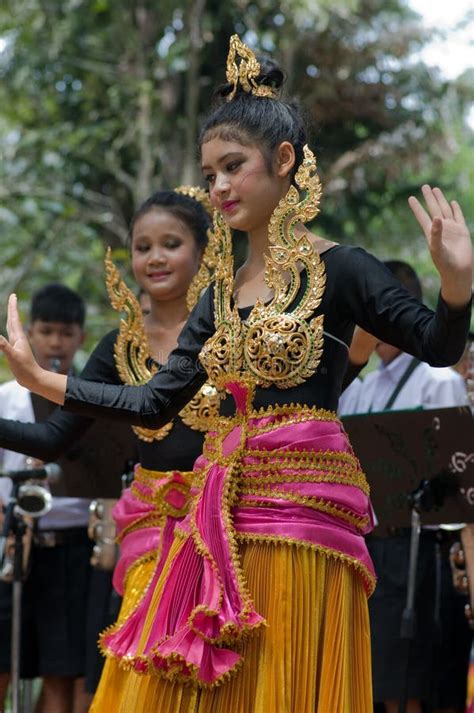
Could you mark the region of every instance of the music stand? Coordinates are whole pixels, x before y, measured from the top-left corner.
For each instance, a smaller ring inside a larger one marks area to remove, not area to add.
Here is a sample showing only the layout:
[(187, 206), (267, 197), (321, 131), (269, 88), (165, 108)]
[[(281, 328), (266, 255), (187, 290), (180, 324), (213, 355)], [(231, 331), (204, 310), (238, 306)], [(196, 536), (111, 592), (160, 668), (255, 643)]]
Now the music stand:
[[(464, 407), (423, 411), (397, 411), (345, 417), (343, 422), (371, 486), (372, 501), (378, 521), (375, 531), (378, 536), (388, 535), (394, 527), (411, 527), (406, 605), (401, 619), (400, 638), (406, 642), (405, 671), (400, 699), (399, 713), (406, 713), (408, 665), (410, 644), (414, 637), (416, 620), (415, 603), (415, 590), (422, 512), (424, 524), (466, 523), (474, 521), (474, 480), (473, 421), (470, 408)], [(439, 590), (434, 599), (439, 601)]]
[[(411, 527), (411, 507), (407, 507), (407, 497), (417, 489), (422, 481), (427, 480), (437, 493), (432, 508), (423, 507), (423, 525), (432, 525), (474, 522), (474, 459), (473, 418), (469, 407), (443, 409), (400, 411), (345, 416), (342, 421), (371, 488), (371, 499), (378, 521), (373, 533), (380, 537), (389, 535), (393, 528)], [(450, 495), (444, 498), (442, 504), (437, 498), (448, 490)]]

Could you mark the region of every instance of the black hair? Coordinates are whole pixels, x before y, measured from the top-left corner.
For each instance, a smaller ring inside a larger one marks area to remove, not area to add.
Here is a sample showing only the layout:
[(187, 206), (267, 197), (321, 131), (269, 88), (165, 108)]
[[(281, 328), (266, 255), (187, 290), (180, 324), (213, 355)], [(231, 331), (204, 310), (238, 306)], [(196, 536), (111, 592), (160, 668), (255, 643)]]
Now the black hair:
[(423, 296), (421, 282), (415, 270), (406, 262), (397, 260), (389, 260), (384, 263), (388, 268), (402, 284), (412, 296), (421, 301)]
[(185, 223), (191, 231), (199, 249), (204, 249), (207, 243), (207, 232), (211, 225), (211, 217), (200, 202), (189, 196), (174, 191), (167, 190), (157, 192), (150, 196), (137, 210), (134, 214), (131, 221), (129, 231), (129, 242), (131, 242), (134, 227), (137, 220), (150, 211), (154, 209), (163, 209)]
[[(217, 106), (204, 122), (199, 136), (199, 146), (213, 138), (219, 138), (229, 141), (235, 140), (243, 144), (258, 145), (261, 149), (270, 173), (274, 151), (284, 140), (289, 142), (294, 146), (296, 161), (291, 175), (292, 179), (303, 160), (303, 148), (307, 141), (307, 133), (299, 105), (294, 101), (285, 102), (280, 99), (256, 96), (243, 90), (239, 83), (235, 96), (228, 102), (228, 96), (234, 88), (234, 84), (224, 84), (216, 90), (214, 97)], [(284, 74), (277, 64), (271, 59), (265, 56), (258, 56), (261, 71), (255, 82), (259, 85), (271, 86), (278, 94), (284, 83)]]
[(66, 324), (78, 324), (81, 328), (84, 326), (86, 310), (84, 301), (79, 294), (64, 285), (57, 283), (51, 283), (38, 290), (32, 297), (30, 309), (30, 319), (31, 323), (40, 320), (46, 322), (60, 322)]

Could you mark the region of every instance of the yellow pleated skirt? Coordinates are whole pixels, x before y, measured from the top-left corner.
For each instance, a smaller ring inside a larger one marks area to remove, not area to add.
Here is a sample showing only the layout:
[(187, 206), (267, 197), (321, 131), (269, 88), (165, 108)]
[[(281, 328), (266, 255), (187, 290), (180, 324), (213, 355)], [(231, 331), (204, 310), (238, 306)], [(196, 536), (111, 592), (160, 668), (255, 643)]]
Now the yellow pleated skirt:
[[(261, 628), (241, 644), (242, 667), (222, 684), (209, 690), (192, 685), (166, 681), (157, 675), (143, 675), (120, 668), (115, 660), (108, 658), (90, 713), (372, 713), (372, 693), (369, 620), (366, 595), (360, 577), (351, 566), (338, 559), (301, 546), (257, 542), (240, 545), (242, 568), (257, 611), (265, 617), (268, 626)], [(151, 574), (152, 562), (136, 566), (129, 576), (120, 618), (125, 618), (134, 607)], [(168, 557), (173, 558), (182, 545), (176, 540)]]

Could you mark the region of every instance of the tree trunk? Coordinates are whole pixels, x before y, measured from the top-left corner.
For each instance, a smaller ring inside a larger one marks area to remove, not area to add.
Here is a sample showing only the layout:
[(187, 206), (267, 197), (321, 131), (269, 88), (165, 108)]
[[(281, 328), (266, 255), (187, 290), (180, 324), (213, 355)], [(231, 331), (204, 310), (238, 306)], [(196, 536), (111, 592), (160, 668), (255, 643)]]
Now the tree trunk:
[(189, 65), (186, 79), (185, 98), (185, 134), (183, 162), (181, 175), (183, 184), (195, 184), (198, 180), (198, 175), (196, 161), (196, 146), (198, 117), (199, 95), (200, 88), (199, 81), (201, 62), (201, 51), (203, 43), (201, 29), (201, 21), (204, 10), (205, 0), (194, 0), (191, 4), (188, 16), (189, 46)]

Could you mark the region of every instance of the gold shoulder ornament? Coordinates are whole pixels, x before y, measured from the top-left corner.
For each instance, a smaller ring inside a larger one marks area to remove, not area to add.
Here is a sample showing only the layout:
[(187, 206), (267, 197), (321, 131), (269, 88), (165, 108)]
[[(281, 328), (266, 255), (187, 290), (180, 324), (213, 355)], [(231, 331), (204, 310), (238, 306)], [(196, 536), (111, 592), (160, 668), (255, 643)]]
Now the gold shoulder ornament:
[[(120, 272), (112, 261), (110, 248), (108, 248), (105, 259), (106, 284), (112, 307), (118, 311), (125, 312), (127, 317), (120, 319), (119, 332), (114, 347), (114, 355), (118, 373), (124, 384), (139, 385), (146, 383), (160, 368), (152, 359), (141, 309), (137, 299), (121, 277)], [(207, 431), (218, 414), (218, 399), (216, 389), (206, 383), (198, 393), (184, 408), (179, 414), (182, 421), (194, 430)], [(173, 427), (173, 420), (157, 430), (136, 426), (132, 427), (137, 437), (146, 442), (159, 441), (166, 437)]]
[[(125, 312), (126, 317), (120, 319), (119, 330), (114, 347), (114, 355), (118, 373), (123, 383), (131, 385), (140, 385), (148, 382), (157, 371), (159, 367), (151, 358), (151, 354), (145, 329), (142, 310), (136, 297), (123, 280), (118, 269), (112, 260), (110, 246), (106, 253), (105, 259), (106, 285), (112, 307), (117, 311)], [(147, 442), (155, 440), (162, 440), (171, 430), (173, 426), (172, 420), (160, 429), (148, 429), (137, 426), (131, 427), (138, 438)]]
[[(274, 385), (283, 389), (301, 384), (315, 372), (320, 361), (323, 348), (323, 315), (311, 318), (323, 298), (326, 277), (324, 265), (307, 233), (299, 234), (295, 229), (298, 223), (304, 223), (317, 216), (322, 187), (316, 172), (316, 160), (309, 148), (304, 146), (304, 159), (295, 176), (296, 185), (305, 195), (301, 199), (298, 189), (292, 186), (276, 208), (269, 225), (269, 254), (266, 258), (265, 282), (273, 292), (271, 302), (264, 304), (258, 300), (247, 319), (241, 320), (236, 307), (231, 304), (233, 288), (233, 267), (230, 230), (219, 213), (215, 215), (215, 230), (218, 249), (218, 264), (216, 268), (215, 310), (216, 332), (205, 344), (200, 356), (212, 382), (219, 389), (238, 375), (250, 377), (258, 386), (267, 387)], [(305, 273), (307, 278), (303, 287), (301, 276)]]

